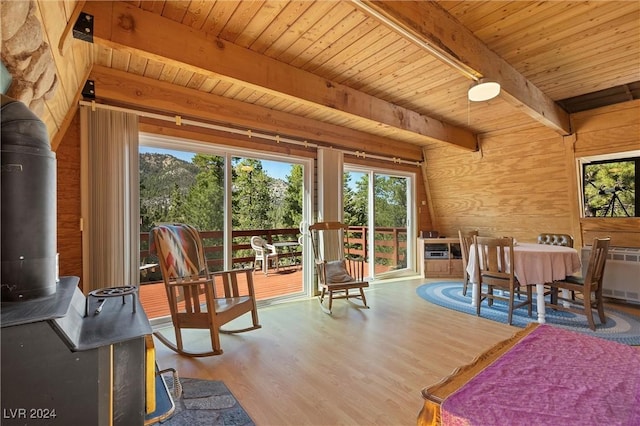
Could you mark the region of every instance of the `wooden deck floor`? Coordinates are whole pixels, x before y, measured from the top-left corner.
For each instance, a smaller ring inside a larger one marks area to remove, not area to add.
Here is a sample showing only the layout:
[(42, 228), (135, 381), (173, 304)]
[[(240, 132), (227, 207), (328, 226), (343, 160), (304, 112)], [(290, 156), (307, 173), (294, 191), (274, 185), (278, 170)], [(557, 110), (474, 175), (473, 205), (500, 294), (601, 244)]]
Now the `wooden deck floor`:
[[(278, 272), (272, 271), (266, 276), (260, 271), (255, 271), (253, 277), (257, 300), (259, 301), (302, 291), (302, 270), (298, 267), (291, 268), (281, 268)], [(163, 282), (147, 284), (140, 285), (139, 296), (142, 305), (149, 319), (162, 317), (170, 314)]]

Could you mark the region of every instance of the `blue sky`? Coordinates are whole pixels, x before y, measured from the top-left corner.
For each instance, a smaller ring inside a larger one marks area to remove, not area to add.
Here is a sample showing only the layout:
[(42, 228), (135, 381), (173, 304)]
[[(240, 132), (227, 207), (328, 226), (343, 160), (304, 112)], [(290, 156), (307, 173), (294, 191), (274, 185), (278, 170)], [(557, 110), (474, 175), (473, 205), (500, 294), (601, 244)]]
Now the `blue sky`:
[[(264, 169), (269, 176), (275, 178), (286, 179), (286, 175), (290, 174), (290, 163), (277, 162), (266, 160), (261, 160)], [(191, 162), (194, 155), (194, 153), (190, 152), (170, 150), (159, 148), (143, 146), (139, 146), (139, 153), (158, 153), (171, 155), (184, 161)]]

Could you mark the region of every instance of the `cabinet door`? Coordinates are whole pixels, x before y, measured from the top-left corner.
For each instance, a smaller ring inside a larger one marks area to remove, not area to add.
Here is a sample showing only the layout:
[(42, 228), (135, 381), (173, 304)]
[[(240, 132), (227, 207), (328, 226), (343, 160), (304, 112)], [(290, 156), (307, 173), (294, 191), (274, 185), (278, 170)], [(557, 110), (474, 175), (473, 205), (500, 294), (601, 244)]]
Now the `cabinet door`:
[(425, 262), (425, 272), (429, 277), (429, 275), (436, 276), (441, 276), (449, 274), (450, 270), (450, 262), (447, 260), (434, 259), (430, 259)]
[(460, 259), (455, 259), (451, 260), (451, 275), (452, 277), (461, 278), (465, 275), (463, 275), (464, 270), (462, 260)]

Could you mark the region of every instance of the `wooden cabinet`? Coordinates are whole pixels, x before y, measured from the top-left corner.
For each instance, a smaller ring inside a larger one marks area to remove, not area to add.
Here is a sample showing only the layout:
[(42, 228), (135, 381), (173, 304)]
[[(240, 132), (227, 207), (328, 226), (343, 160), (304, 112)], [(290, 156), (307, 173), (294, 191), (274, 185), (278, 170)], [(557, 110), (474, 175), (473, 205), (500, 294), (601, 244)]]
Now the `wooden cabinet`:
[(417, 249), (419, 271), (421, 275), (426, 278), (463, 278), (463, 268), (461, 254), (460, 243), (458, 238), (418, 238), (418, 251)]

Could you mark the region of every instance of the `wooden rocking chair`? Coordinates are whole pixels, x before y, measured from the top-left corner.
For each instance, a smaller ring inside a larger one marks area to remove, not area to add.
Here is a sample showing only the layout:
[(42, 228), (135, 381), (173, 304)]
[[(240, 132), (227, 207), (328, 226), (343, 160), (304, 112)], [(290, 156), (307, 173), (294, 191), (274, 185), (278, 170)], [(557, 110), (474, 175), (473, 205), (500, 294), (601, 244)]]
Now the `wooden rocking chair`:
[[(157, 331), (153, 333), (162, 343), (179, 354), (197, 357), (223, 354), (218, 333), (239, 333), (260, 328), (255, 298), (252, 269), (233, 270), (209, 273), (204, 255), (202, 242), (198, 231), (190, 225), (176, 224), (154, 227), (150, 234), (150, 252), (157, 254), (163, 278), (175, 333), (175, 343)], [(209, 329), (212, 350), (201, 352), (193, 352), (185, 350), (183, 344), (182, 329)], [(224, 330), (220, 327), (250, 311), (252, 318), (252, 326), (242, 329)]]
[[(363, 288), (370, 286), (368, 282), (364, 280), (364, 259), (360, 259), (353, 256), (349, 253), (350, 248), (348, 226), (339, 222), (319, 222), (309, 227), (318, 278), (321, 289), (321, 293), (319, 297), (321, 308), (327, 313), (331, 314), (333, 299), (347, 299), (354, 298), (361, 299), (363, 307), (368, 308)], [(328, 308), (324, 304), (324, 299), (328, 292)], [(349, 290), (358, 292), (349, 293)]]

